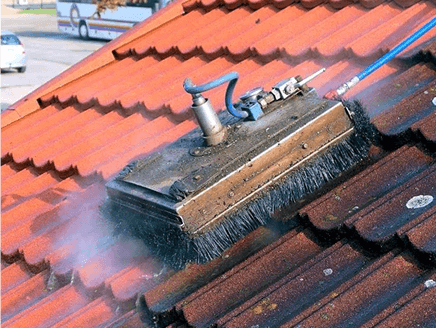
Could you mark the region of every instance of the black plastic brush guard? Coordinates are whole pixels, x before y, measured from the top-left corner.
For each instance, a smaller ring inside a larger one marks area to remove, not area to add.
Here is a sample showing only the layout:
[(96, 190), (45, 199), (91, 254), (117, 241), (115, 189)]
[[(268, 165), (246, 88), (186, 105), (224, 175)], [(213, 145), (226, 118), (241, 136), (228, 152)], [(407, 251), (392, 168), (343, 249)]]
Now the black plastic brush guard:
[[(106, 213), (120, 229), (142, 239), (163, 259), (175, 267), (182, 267), (188, 262), (205, 262), (218, 256), (227, 248), (254, 229), (270, 220), (275, 211), (315, 191), (328, 181), (336, 177), (365, 157), (369, 146), (368, 138), (357, 130), (349, 109), (339, 101), (320, 99), (314, 89), (305, 88), (295, 96), (270, 104), (264, 116), (256, 121), (247, 122), (233, 118), (226, 111), (220, 114), (221, 121), (227, 121), (228, 136), (225, 142), (213, 147), (205, 146), (200, 129), (196, 129), (159, 151), (128, 165), (119, 176), (107, 184), (108, 199), (104, 207)], [(361, 112), (354, 116), (361, 117)]]

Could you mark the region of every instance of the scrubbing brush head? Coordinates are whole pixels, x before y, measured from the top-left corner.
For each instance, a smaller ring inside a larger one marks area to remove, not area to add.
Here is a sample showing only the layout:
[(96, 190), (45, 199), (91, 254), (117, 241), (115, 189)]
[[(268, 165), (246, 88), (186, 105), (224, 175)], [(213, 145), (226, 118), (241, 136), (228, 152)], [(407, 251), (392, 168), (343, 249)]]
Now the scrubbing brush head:
[(217, 256), (229, 246), (252, 230), (268, 221), (275, 210), (313, 192), (325, 183), (353, 165), (363, 157), (369, 143), (356, 137), (354, 118), (342, 102), (319, 98), (315, 90), (307, 87), (301, 77), (279, 82), (269, 93), (259, 89), (243, 96), (240, 102), (234, 105), (235, 111), (248, 113), (243, 119), (222, 111), (216, 119), (225, 123), (219, 132), (225, 129), (225, 137), (213, 146), (205, 141), (204, 129), (198, 128), (157, 152), (128, 166), (118, 177), (107, 184), (109, 215), (119, 221), (119, 225), (135, 235), (156, 245), (156, 250), (173, 263), (204, 262)]

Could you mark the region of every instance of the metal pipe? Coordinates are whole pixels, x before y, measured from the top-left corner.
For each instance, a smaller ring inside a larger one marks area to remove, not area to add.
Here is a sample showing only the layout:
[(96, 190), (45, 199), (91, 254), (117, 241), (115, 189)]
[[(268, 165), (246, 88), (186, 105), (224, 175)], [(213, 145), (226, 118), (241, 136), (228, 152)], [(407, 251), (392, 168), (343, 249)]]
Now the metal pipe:
[(316, 77), (324, 72), (325, 72), (326, 68), (323, 68), (319, 70), (311, 75), (307, 77), (301, 81), (295, 84), (295, 87), (299, 88), (301, 87)]
[(224, 129), (224, 127), (212, 107), (209, 100), (204, 98), (203, 95), (199, 97), (195, 98), (191, 107), (195, 114), (198, 122), (205, 136), (208, 137), (220, 132)]

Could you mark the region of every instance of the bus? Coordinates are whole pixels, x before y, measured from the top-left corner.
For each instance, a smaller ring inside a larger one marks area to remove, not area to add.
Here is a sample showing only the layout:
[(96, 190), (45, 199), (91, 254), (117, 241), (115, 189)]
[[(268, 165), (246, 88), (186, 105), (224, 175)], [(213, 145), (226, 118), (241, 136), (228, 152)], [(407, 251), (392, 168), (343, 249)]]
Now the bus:
[(58, 29), (62, 32), (73, 35), (78, 36), (83, 39), (96, 38), (111, 40), (117, 37), (130, 28), (149, 17), (163, 5), (162, 0), (127, 0), (125, 5), (119, 6), (114, 9), (107, 9), (101, 12), (97, 11), (98, 0), (57, 0), (56, 3)]

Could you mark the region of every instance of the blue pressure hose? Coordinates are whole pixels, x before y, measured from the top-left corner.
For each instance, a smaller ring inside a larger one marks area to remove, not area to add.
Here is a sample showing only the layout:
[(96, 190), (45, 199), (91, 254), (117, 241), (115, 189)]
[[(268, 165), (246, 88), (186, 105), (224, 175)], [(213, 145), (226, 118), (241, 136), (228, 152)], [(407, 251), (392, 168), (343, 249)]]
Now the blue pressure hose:
[(208, 90), (212, 89), (221, 85), (227, 82), (229, 82), (226, 92), (225, 99), (225, 103), (228, 111), (234, 116), (240, 118), (245, 118), (249, 115), (247, 112), (238, 110), (233, 106), (232, 100), (233, 92), (239, 76), (237, 72), (231, 72), (227, 74), (212, 81), (199, 86), (195, 86), (189, 78), (185, 79), (183, 86), (186, 92), (193, 94), (198, 94)]
[(341, 86), (336, 91), (338, 95), (341, 95), (348, 91), (351, 87), (355, 86), (358, 82), (362, 80), (379, 68), (388, 62), (405, 49), (410, 45), (417, 40), (434, 27), (436, 26), (436, 17), (435, 17), (423, 26), (417, 31), (395, 47), (390, 51), (359, 73), (349, 81)]

